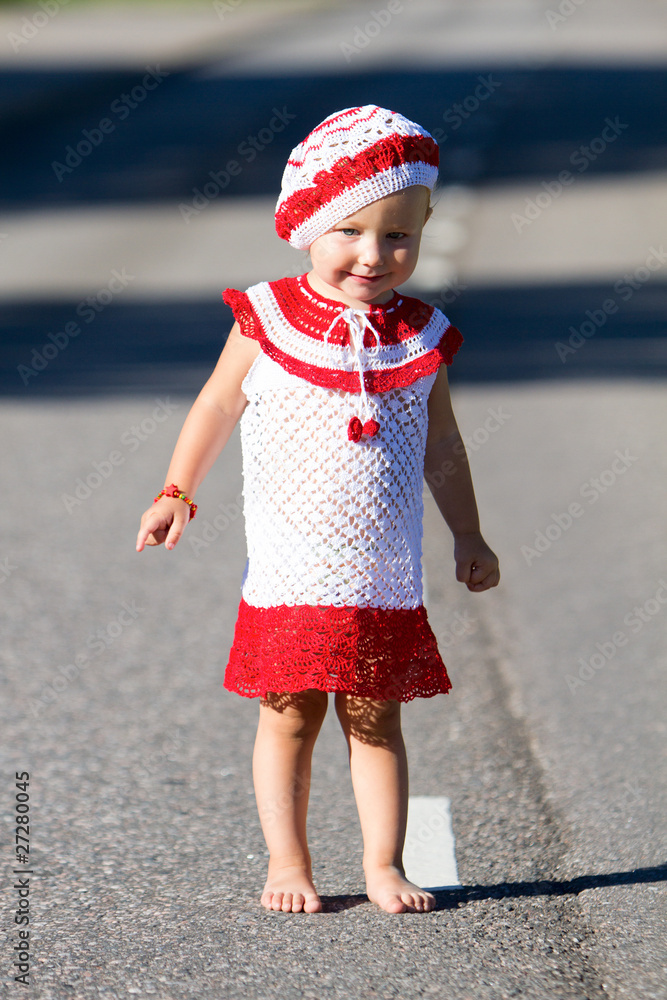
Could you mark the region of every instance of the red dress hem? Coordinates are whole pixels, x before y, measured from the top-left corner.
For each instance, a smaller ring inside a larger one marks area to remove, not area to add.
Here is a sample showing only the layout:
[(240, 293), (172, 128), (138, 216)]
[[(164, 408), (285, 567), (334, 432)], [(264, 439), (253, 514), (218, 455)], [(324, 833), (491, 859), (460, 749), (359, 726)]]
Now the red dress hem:
[(406, 702), (418, 697), (430, 697), (450, 691), (451, 684), (423, 605), (413, 609), (390, 609), (349, 606), (338, 607), (303, 605), (262, 608), (251, 606), (241, 597), (233, 644), (225, 673), (224, 688), (246, 697), (265, 697), (268, 692), (291, 693), (312, 689), (327, 691), (347, 691), (359, 697)]

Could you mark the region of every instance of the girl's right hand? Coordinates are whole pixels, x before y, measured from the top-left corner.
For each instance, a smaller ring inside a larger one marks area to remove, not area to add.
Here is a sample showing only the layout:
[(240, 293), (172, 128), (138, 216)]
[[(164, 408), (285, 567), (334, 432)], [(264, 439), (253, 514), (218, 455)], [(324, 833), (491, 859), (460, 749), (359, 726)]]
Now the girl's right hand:
[(136, 543), (136, 551), (141, 552), (145, 545), (154, 546), (164, 543), (167, 549), (173, 549), (180, 538), (190, 518), (189, 507), (183, 500), (167, 497), (162, 497), (142, 514), (141, 524)]

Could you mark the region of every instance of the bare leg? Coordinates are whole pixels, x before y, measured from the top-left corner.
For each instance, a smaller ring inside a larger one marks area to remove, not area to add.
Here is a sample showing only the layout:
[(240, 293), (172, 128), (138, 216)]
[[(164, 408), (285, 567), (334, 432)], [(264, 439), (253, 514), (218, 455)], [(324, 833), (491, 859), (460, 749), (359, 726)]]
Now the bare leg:
[(262, 904), (268, 909), (296, 912), (316, 912), (323, 908), (312, 881), (311, 860), (307, 844), (306, 824), (313, 748), (327, 709), (328, 699), (326, 692), (310, 690), (294, 694), (270, 694), (260, 701), (259, 721), (253, 757), (253, 774), (257, 805), (264, 835), (270, 856), (267, 881), (261, 899)]
[(338, 691), (335, 698), (336, 711), (348, 744), (352, 780), (362, 831), (364, 846), (364, 866), (368, 898), (390, 913), (430, 911), (436, 906), (434, 896), (405, 879), (402, 858), (407, 822), (408, 792), (408, 773), (407, 758), (400, 725), (400, 703), (396, 701), (381, 702), (354, 697)]

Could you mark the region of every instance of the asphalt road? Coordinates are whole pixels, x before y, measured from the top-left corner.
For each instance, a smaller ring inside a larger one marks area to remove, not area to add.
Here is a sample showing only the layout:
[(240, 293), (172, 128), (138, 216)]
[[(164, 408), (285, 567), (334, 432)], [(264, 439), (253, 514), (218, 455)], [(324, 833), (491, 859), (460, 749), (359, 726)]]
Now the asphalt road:
[[(432, 505), (427, 506), (425, 560), (429, 611), (455, 683), (453, 694), (410, 704), (404, 711), (413, 793), (451, 798), (461, 890), (440, 893), (433, 915), (388, 917), (364, 900), (360, 840), (342, 737), (330, 712), (316, 750), (310, 828), (317, 882), (325, 897), (326, 913), (296, 918), (264, 913), (258, 902), (266, 859), (252, 792), (250, 762), (257, 705), (221, 690), (222, 672), (231, 638), (245, 553), (237, 501), (241, 481), (236, 437), (198, 494), (200, 513), (176, 551), (133, 552), (137, 516), (158, 483), (189, 401), (183, 397), (3, 404), (9, 493), (21, 497), (20, 514), (5, 507), (7, 576), (3, 593), (9, 633), (4, 689), (4, 822), (13, 803), (13, 770), (31, 772), (35, 991), (39, 997), (157, 995), (161, 997), (390, 996), (506, 997), (663, 997), (664, 993), (664, 717), (660, 614), (648, 600), (656, 592), (665, 557), (650, 530), (659, 527), (660, 505), (655, 486), (665, 467), (657, 430), (665, 402), (662, 384), (591, 384), (566, 390), (560, 385), (484, 387), (457, 391), (456, 403), (463, 432), (480, 441), (490, 407), (506, 421), (471, 455), (486, 533), (503, 562), (503, 586), (491, 595), (470, 595), (454, 581), (450, 540)], [(586, 512), (529, 567), (521, 550), (578, 496)], [(608, 467), (617, 447), (638, 459), (591, 507), (579, 494), (585, 482)], [(572, 694), (566, 678), (622, 628), (630, 641)], [(640, 630), (622, 621), (637, 603), (650, 618)]]
[[(667, 996), (665, 688), (664, 371), (664, 286), (653, 281), (564, 365), (553, 348), (565, 329), (601, 302), (614, 269), (596, 283), (570, 281), (470, 286), (451, 310), (467, 341), (452, 371), (455, 406), (469, 448), (485, 535), (500, 557), (503, 577), (497, 592), (472, 596), (454, 580), (450, 539), (428, 501), (424, 563), (429, 613), (455, 685), (452, 694), (410, 704), (403, 712), (413, 794), (450, 797), (461, 889), (440, 893), (431, 915), (384, 915), (363, 896), (360, 837), (342, 736), (330, 711), (315, 753), (309, 839), (326, 912), (305, 916), (265, 913), (258, 902), (267, 861), (252, 790), (250, 765), (257, 705), (221, 689), (245, 561), (237, 436), (198, 493), (200, 512), (176, 551), (133, 552), (138, 517), (158, 490), (187, 407), (217, 356), (229, 320), (218, 299), (136, 297), (126, 306), (113, 304), (26, 384), (16, 370), (76, 308), (81, 295), (40, 296), (39, 280), (50, 264), (41, 257), (31, 294), (7, 295), (3, 335), (4, 542), (0, 567), (5, 625), (1, 752), (6, 779), (0, 802), (6, 845), (14, 831), (15, 771), (31, 773), (31, 994), (47, 1000), (69, 997), (325, 998), (404, 997), (661, 1000)], [(304, 23), (290, 48), (294, 21), (264, 29), (255, 22), (223, 66), (210, 55), (182, 66), (62, 185), (50, 169), (51, 155), (100, 118), (135, 76), (135, 69), (4, 71), (2, 78), (10, 175), (5, 217), (20, 231), (34, 211), (178, 202), (264, 124), (271, 106), (295, 101), (304, 121), (369, 92), (423, 120), (464, 95), (488, 61), (438, 67), (436, 30), (450, 28), (462, 52), (461, 19), (431, 21), (429, 56), (419, 68), (396, 56), (418, 53), (424, 2), (348, 69), (322, 64), (318, 75), (287, 74), (285, 62), (304, 63), (324, 40), (354, 38), (361, 5), (339, 5)], [(632, 68), (599, 56), (563, 66), (563, 32), (543, 32), (535, 65), (536, 14), (512, 10), (518, 37), (529, 43), (519, 58), (502, 34), (503, 100), (474, 116), (447, 141), (448, 180), (476, 189), (525, 182), (527, 196), (613, 107), (632, 116), (631, 139), (591, 165), (590, 176), (636, 177), (659, 164), (659, 67)], [(294, 136), (285, 129), (241, 177), (235, 195), (262, 196), (273, 190)], [(11, 970), (19, 895), (6, 851), (2, 996), (22, 995)], [(591, 1), (576, 16), (602, 47), (616, 22)], [(217, 131), (209, 109), (227, 101), (228, 128)], [(270, 42), (281, 57), (257, 67), (257, 57)], [(655, 28), (646, 15), (645, 45), (654, 44)], [(489, 41), (471, 28), (469, 48)]]

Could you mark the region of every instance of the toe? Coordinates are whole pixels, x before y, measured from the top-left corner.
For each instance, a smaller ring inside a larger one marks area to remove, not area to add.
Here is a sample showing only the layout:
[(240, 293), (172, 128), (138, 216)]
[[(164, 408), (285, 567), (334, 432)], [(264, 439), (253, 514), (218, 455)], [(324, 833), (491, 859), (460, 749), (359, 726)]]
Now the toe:
[(405, 901), (400, 896), (393, 896), (388, 899), (385, 909), (391, 913), (400, 913), (405, 912), (408, 907)]
[(320, 899), (316, 896), (310, 896), (306, 898), (304, 905), (304, 912), (319, 912), (322, 908), (322, 904)]
[(283, 896), (282, 906), (281, 908), (283, 912), (290, 912), (292, 909), (292, 893), (286, 892)]
[(272, 908), (274, 911), (278, 911), (282, 909), (283, 897), (283, 893), (281, 892), (273, 893)]
[(296, 893), (293, 897), (292, 902), (292, 912), (301, 912), (303, 908), (305, 901), (304, 895), (300, 893)]
[(419, 912), (430, 912), (435, 906), (435, 899), (430, 893), (421, 893), (416, 899), (417, 907)]

